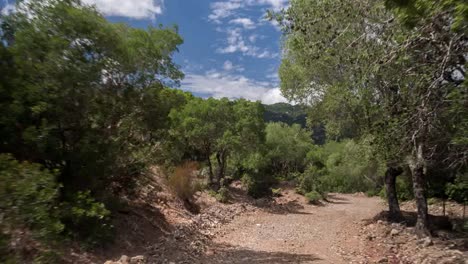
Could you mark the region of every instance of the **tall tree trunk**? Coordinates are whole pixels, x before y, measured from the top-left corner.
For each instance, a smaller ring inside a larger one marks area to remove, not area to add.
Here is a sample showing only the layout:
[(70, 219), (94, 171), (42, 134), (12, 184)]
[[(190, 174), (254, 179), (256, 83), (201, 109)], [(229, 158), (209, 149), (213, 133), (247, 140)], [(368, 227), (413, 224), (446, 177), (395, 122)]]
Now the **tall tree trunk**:
[(207, 158), (209, 168), (209, 172), (208, 185), (211, 187), (215, 186), (214, 185), (214, 176), (212, 166), (210, 155), (208, 155), (208, 160)]
[(416, 201), (417, 209), (417, 220), (415, 228), (416, 234), (420, 237), (430, 236), (429, 225), (428, 209), (426, 197), (426, 183), (424, 166), (423, 151), (423, 147), (420, 143), (417, 148), (416, 159), (412, 167), (412, 172), (413, 190)]
[(225, 172), (226, 162), (226, 151), (225, 150), (218, 152), (216, 155), (218, 165), (217, 170), (216, 176), (217, 186), (218, 190), (223, 184), (222, 180), (223, 182)]
[(403, 171), (402, 167), (397, 166), (387, 165), (387, 169), (385, 173), (385, 184), (388, 204), (389, 206), (389, 220), (394, 221), (398, 221), (402, 219), (402, 217), (398, 201), (396, 189), (396, 177), (400, 175)]

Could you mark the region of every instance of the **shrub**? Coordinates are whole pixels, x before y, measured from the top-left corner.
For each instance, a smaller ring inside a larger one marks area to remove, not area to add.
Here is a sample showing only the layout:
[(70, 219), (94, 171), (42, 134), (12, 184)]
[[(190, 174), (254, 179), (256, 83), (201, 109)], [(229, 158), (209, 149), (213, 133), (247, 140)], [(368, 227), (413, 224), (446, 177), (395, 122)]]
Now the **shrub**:
[(53, 234), (57, 234), (61, 232), (63, 227), (55, 216), (57, 212), (55, 209), (56, 201), (58, 194), (58, 186), (55, 181), (56, 177), (56, 172), (52, 172), (44, 169), (38, 164), (24, 162), (24, 163), (18, 162), (9, 155), (2, 154), (0, 157), (0, 176), (2, 183), (0, 186), (0, 208), (4, 209), (6, 224), (17, 224), (24, 225), (38, 231), (40, 236), (43, 237)]
[(248, 194), (254, 198), (258, 198), (264, 196), (271, 195), (271, 187), (277, 182), (272, 172), (272, 168), (270, 166), (271, 161), (269, 157), (265, 156), (265, 154), (260, 152), (256, 152), (249, 155), (243, 160), (243, 168), (242, 183), (247, 189)]
[(181, 199), (185, 201), (189, 201), (193, 196), (197, 190), (196, 189), (196, 185), (194, 179), (194, 173), (198, 168), (198, 164), (194, 162), (187, 162), (182, 165), (175, 168), (174, 171), (170, 177), (168, 183), (171, 188), (175, 194)]
[(468, 200), (468, 173), (464, 174), (459, 174), (456, 179), (454, 183), (448, 183), (446, 187), (446, 193), (449, 198), (459, 203), (466, 203)]
[[(414, 196), (412, 188), (412, 183), (410, 179), (409, 179), (407, 175), (404, 174), (396, 178), (396, 183), (397, 197), (399, 201), (406, 201), (410, 200), (414, 198)], [(385, 187), (382, 187), (378, 195), (379, 196), (383, 199), (387, 199)]]
[(219, 202), (223, 203), (227, 203), (229, 199), (229, 196), (228, 189), (224, 186), (220, 188), (216, 194), (215, 197)]
[(319, 192), (313, 191), (312, 191), (307, 193), (306, 192), (305, 197), (308, 199), (309, 203), (314, 204), (318, 204), (320, 200), (321, 198), (322, 200), (322, 197)]
[(307, 168), (303, 173), (298, 176), (299, 181), (297, 189), (297, 192), (303, 195), (309, 192), (314, 191), (318, 191), (320, 192), (322, 188), (321, 186), (320, 179), (323, 175), (323, 171), (319, 169), (315, 166), (311, 165), (307, 167)]
[(20, 163), (10, 155), (0, 153), (0, 208), (2, 212), (0, 215), (0, 262), (6, 261), (9, 258), (5, 252), (9, 252), (8, 246), (11, 232), (18, 228), (26, 228), (30, 230), (35, 238), (42, 240), (56, 238), (59, 233), (61, 233), (64, 227), (58, 218), (57, 201), (59, 185), (56, 182), (56, 173), (45, 169), (38, 164), (24, 162)]
[(352, 140), (345, 140), (341, 142), (329, 142), (323, 146), (317, 147), (308, 153), (309, 166), (302, 177), (299, 187), (304, 192), (315, 190), (322, 192), (342, 192), (346, 193), (357, 192), (366, 192), (370, 190), (375, 191), (379, 190), (383, 183), (384, 163), (378, 160), (374, 154), (369, 140), (366, 139), (358, 143)]
[(70, 202), (64, 202), (62, 205), (62, 219), (66, 226), (68, 234), (87, 243), (88, 246), (94, 246), (111, 241), (113, 237), (113, 227), (111, 224), (111, 212), (107, 210), (104, 204), (96, 201), (91, 195), (90, 191), (80, 191), (74, 195)]
[(282, 196), (282, 189), (280, 188), (274, 189), (276, 188), (272, 188), (271, 191), (272, 195), (276, 197), (278, 197)]

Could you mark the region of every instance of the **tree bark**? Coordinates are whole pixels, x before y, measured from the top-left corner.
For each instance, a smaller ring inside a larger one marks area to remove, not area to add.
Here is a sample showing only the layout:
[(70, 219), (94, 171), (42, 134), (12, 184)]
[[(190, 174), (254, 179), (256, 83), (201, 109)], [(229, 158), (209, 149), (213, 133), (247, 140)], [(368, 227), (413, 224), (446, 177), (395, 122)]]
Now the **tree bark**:
[(208, 155), (208, 160), (207, 158), (209, 168), (209, 172), (208, 185), (212, 187), (213, 185), (214, 187), (214, 176), (212, 166), (210, 155)]
[(389, 221), (398, 221), (402, 219), (402, 217), (398, 201), (396, 189), (396, 177), (400, 175), (403, 171), (402, 167), (388, 165), (385, 174), (385, 184), (388, 204), (389, 206)]
[(219, 189), (223, 183), (222, 182), (224, 178), (226, 163), (226, 151), (225, 150), (218, 152), (216, 155), (218, 165), (216, 175), (216, 183), (217, 189)]
[(412, 168), (412, 172), (413, 190), (416, 202), (417, 208), (417, 220), (415, 228), (416, 234), (420, 237), (430, 236), (429, 225), (428, 209), (426, 197), (426, 184), (425, 177), (424, 162), (422, 152), (422, 145), (418, 145), (415, 163)]

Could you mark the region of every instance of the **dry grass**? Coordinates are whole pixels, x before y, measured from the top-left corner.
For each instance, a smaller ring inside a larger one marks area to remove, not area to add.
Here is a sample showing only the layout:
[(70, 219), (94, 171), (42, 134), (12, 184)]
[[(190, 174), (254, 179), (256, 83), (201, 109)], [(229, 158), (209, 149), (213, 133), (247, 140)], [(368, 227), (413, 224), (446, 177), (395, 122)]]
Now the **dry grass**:
[(192, 198), (196, 191), (195, 184), (195, 173), (198, 169), (198, 164), (195, 162), (187, 162), (182, 165), (176, 167), (174, 171), (170, 177), (168, 183), (170, 187), (177, 196), (184, 201), (188, 201)]

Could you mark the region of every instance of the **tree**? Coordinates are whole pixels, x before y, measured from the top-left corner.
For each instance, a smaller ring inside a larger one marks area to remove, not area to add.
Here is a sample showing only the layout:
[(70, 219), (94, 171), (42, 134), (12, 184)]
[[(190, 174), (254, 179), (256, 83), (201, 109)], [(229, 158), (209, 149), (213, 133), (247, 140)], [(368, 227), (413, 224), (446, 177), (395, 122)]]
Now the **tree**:
[[(460, 105), (466, 105), (466, 86), (462, 85), (466, 61), (463, 55), (466, 23), (460, 21), (464, 4), (460, 1), (444, 1), (444, 5), (436, 5), (429, 1), (397, 1), (403, 3), (410, 3), (403, 11), (411, 13), (416, 8), (438, 7), (431, 11), (424, 10), (423, 14), (431, 14), (410, 29), (402, 21), (394, 18), (381, 2), (369, 1), (357, 1), (350, 3), (342, 1), (292, 1), (289, 10), (276, 15), (283, 24), (286, 37), (285, 54), (280, 70), (281, 88), (287, 98), (316, 106), (327, 118), (327, 133), (341, 134), (350, 124), (354, 131), (353, 138), (369, 134), (374, 135), (376, 151), (387, 159), (388, 169), (387, 191), (394, 192), (393, 172), (398, 171), (399, 164), (408, 163), (412, 166), (413, 186), (418, 206), (418, 219), (417, 230), (420, 235), (428, 235), (428, 222), (426, 196), (426, 181), (425, 168), (442, 154), (459, 157), (465, 155), (444, 146), (451, 146), (455, 135), (467, 127), (444, 117), (454, 108), (460, 110)], [(399, 214), (397, 205), (392, 198), (391, 213)], [(410, 156), (407, 162), (403, 159), (406, 155)], [(396, 196), (390, 193), (389, 199)]]
[[(263, 117), (263, 107), (259, 102), (253, 103), (243, 100), (232, 102), (225, 98), (219, 100), (211, 98), (205, 100), (197, 98), (187, 103), (182, 109), (174, 109), (170, 114), (172, 125), (171, 133), (174, 137), (188, 146), (192, 150), (200, 155), (202, 159), (208, 163), (209, 173), (208, 183), (216, 190), (220, 188), (226, 172), (227, 163), (229, 155), (241, 155), (249, 150), (262, 140), (264, 128)], [(214, 172), (211, 159), (213, 155), (216, 160), (216, 172)]]
[(313, 144), (312, 143), (310, 132), (305, 129), (301, 128), (301, 126), (297, 124), (293, 124), (292, 126), (282, 123), (269, 123), (266, 127), (266, 141), (265, 143), (268, 151), (267, 155), (271, 162), (271, 166), (273, 167), (273, 171), (284, 177), (288, 177), (288, 174), (294, 172), (300, 172), (304, 170), (306, 165), (306, 158), (307, 154), (311, 149)]
[(41, 164), (46, 170), (57, 171), (56, 184), (62, 186), (57, 199), (69, 208), (79, 208), (79, 210), (64, 210), (59, 214), (67, 229), (86, 225), (88, 230), (74, 230), (91, 236), (95, 235), (88, 223), (98, 223), (95, 227), (101, 227), (108, 212), (100, 202), (108, 201), (120, 192), (131, 193), (137, 177), (144, 172), (164, 138), (163, 130), (167, 130), (169, 106), (164, 104), (172, 102), (176, 108), (185, 101), (185, 96), (171, 93), (167, 87), (177, 86), (183, 74), (172, 60), (172, 56), (183, 42), (177, 31), (177, 27), (138, 29), (122, 24), (111, 24), (92, 7), (83, 5), (79, 0), (57, 0), (45, 1), (34, 0), (30, 1), (17, 1), (17, 12), (0, 18), (0, 105), (2, 112), (0, 119), (0, 153), (11, 153), (16, 160)]

